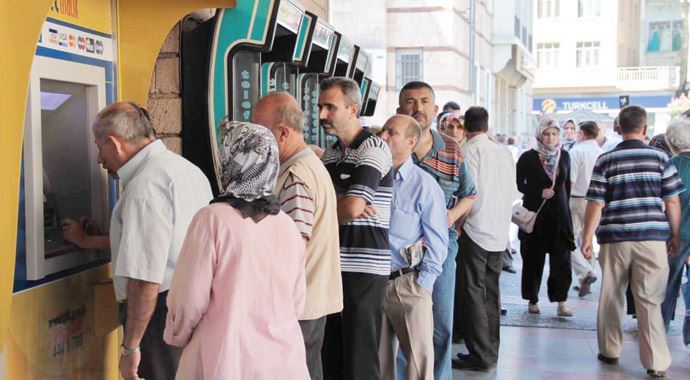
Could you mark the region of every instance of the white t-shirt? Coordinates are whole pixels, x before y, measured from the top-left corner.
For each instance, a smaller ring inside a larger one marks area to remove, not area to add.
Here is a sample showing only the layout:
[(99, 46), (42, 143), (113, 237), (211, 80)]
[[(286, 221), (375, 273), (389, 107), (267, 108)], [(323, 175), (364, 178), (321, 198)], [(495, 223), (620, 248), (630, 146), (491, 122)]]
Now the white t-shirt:
[(127, 299), (127, 285), (130, 278), (161, 284), (160, 291), (168, 290), (179, 252), (185, 237), (187, 228), (196, 212), (208, 204), (212, 196), (209, 182), (200, 169), (182, 157), (168, 150), (161, 141), (157, 140), (147, 145), (117, 171), (124, 189), (112, 212), (110, 234), (114, 288), (117, 300), (121, 302)]
[(476, 199), (463, 227), (464, 230), (472, 240), (484, 250), (495, 252), (506, 250), (508, 241), (512, 206), (517, 190), (515, 165), (510, 151), (502, 146), (490, 140), (485, 133), (476, 136), (469, 140), (463, 148), (465, 155), (465, 162), (475, 183), (477, 190)]
[(604, 153), (604, 149), (600, 148), (595, 139), (590, 139), (578, 143), (569, 151), (571, 167), (571, 181), (573, 185), (571, 189), (571, 196), (580, 197), (586, 196), (592, 176), (594, 166), (599, 156)]

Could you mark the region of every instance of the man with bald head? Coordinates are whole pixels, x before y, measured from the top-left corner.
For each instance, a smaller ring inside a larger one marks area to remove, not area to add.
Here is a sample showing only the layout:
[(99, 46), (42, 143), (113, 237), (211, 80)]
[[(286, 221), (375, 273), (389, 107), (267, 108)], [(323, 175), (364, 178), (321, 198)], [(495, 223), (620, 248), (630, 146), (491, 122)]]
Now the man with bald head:
[(340, 262), (336, 194), (328, 173), (321, 161), (305, 142), (302, 134), (303, 112), (294, 98), (286, 92), (277, 92), (267, 95), (259, 100), (253, 112), (252, 121), (268, 128), (274, 135), (278, 145), (281, 168), (274, 193), (279, 198), (282, 210), (292, 218), (305, 241), (308, 253), (306, 262), (307, 294), (305, 307), (299, 321), (304, 338), (307, 356), (307, 364), (311, 379), (323, 379), (321, 352), (324, 336), (327, 315), (339, 312), (343, 309), (342, 285), (340, 273)]
[(123, 190), (111, 214), (110, 234), (113, 280), (116, 298), (120, 305), (120, 317), (124, 330), (119, 367), (121, 376), (126, 380), (143, 378), (148, 379), (174, 379), (181, 350), (164, 343), (163, 334), (167, 312), (166, 299), (175, 265), (188, 227), (195, 213), (212, 199), (210, 184), (200, 169), (182, 157), (168, 150), (161, 140), (157, 140), (147, 113), (135, 103), (126, 101), (113, 104), (100, 111), (92, 127), (98, 152), (98, 161), (114, 179), (119, 179)]
[(382, 326), (379, 356), (382, 379), (395, 379), (398, 340), (407, 363), (404, 374), (400, 373), (396, 378), (417, 379), (434, 379), (434, 361), (432, 295), (436, 278), (442, 273), (442, 266), (447, 254), (448, 238), (444, 195), (434, 178), (414, 163), (411, 157), (423, 131), (417, 120), (405, 115), (395, 115), (385, 123), (380, 136), (388, 145), (392, 154), (394, 175), (393, 196), (391, 206), (389, 241), (391, 256), (391, 272), (382, 304)]

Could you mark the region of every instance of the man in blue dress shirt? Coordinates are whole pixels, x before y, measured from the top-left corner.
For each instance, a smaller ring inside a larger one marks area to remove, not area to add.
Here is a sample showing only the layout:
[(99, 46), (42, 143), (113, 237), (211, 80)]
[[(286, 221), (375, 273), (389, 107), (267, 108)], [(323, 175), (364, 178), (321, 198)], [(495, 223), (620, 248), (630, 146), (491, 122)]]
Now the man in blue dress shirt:
[(398, 340), (407, 363), (405, 379), (434, 379), (434, 362), (432, 296), (434, 282), (442, 271), (442, 265), (447, 255), (448, 237), (446, 221), (447, 217), (444, 194), (434, 178), (414, 163), (411, 156), (421, 136), (421, 126), (414, 118), (404, 115), (395, 115), (384, 124), (381, 137), (389, 146), (393, 160), (394, 182), (390, 221), (389, 238), (391, 254), (391, 274), (386, 289), (382, 306), (383, 316), (379, 357), (382, 379), (396, 379), (395, 372)]

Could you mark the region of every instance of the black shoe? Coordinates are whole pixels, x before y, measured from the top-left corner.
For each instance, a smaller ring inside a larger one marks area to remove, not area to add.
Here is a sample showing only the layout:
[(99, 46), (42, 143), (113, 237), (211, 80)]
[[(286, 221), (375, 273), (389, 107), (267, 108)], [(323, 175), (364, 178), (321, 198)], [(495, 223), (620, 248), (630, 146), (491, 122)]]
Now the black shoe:
[(456, 369), (477, 371), (484, 372), (489, 372), (492, 367), (479, 364), (471, 360), (467, 359), (452, 359), (452, 368)]
[(512, 274), (516, 273), (516, 271), (512, 265), (507, 265), (502, 268), (502, 270)]
[(458, 359), (465, 360), (469, 360), (471, 356), (470, 354), (461, 353), (457, 353), (456, 356)]
[(612, 358), (602, 355), (604, 354), (599, 353), (596, 358), (606, 364), (613, 365), (618, 364), (618, 358)]
[(661, 371), (650, 369), (649, 370), (648, 368), (647, 373), (648, 376), (658, 378), (665, 377), (665, 371)]
[(501, 316), (503, 316), (507, 315), (507, 309), (505, 309), (501, 308), (501, 313), (500, 311)]

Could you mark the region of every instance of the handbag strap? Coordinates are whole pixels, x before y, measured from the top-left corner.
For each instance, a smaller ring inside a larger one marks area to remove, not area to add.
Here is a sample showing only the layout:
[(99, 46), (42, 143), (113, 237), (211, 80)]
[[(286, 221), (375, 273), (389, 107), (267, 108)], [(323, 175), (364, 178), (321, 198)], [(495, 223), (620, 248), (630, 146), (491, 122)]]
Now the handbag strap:
[[(554, 174), (552, 180), (552, 184), (549, 189), (553, 190), (555, 187), (555, 185), (559, 170), (560, 159), (561, 155), (561, 149), (559, 149), (557, 153), (556, 168), (555, 166)], [(539, 208), (537, 209), (536, 214), (538, 215), (548, 199), (543, 199), (543, 200)]]

